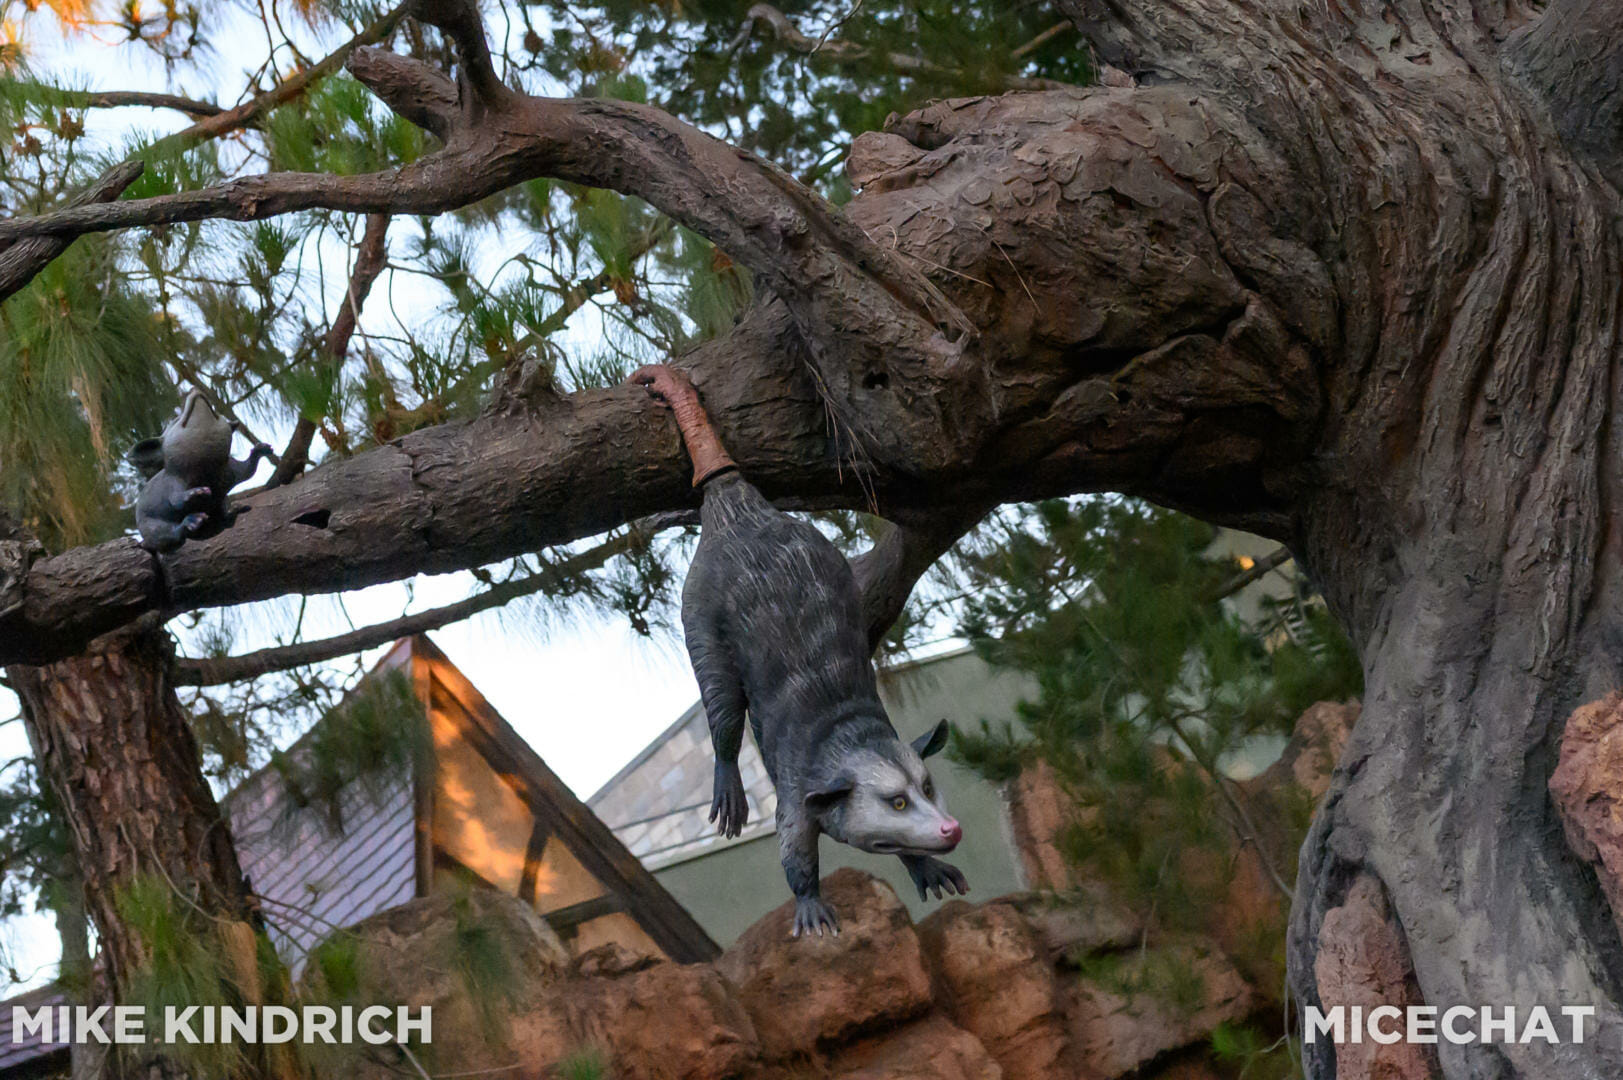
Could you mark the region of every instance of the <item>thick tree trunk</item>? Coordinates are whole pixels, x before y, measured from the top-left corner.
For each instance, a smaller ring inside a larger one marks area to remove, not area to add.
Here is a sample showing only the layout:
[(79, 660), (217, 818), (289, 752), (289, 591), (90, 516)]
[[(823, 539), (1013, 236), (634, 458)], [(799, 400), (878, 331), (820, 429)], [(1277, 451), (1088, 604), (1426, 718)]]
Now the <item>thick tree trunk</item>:
[(117, 1001), (127, 1001), (134, 982), (153, 960), (152, 950), (128, 904), (131, 887), (145, 886), (164, 898), (182, 932), (215, 940), (224, 958), (221, 993), (248, 1001), (263, 1000), (254, 946), (254, 911), (226, 823), (202, 772), (197, 745), (169, 678), (171, 652), (167, 635), (145, 621), (95, 640), (83, 655), (41, 667), (11, 666), (6, 676), (18, 695), (41, 778), (66, 817), (83, 883), (84, 904), (97, 928), (101, 972)]

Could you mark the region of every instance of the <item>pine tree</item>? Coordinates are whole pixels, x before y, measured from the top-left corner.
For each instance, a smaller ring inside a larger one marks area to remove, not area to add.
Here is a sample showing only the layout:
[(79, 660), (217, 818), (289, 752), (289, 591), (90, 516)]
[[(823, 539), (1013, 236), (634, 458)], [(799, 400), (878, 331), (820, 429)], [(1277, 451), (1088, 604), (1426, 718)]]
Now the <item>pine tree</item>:
[[(307, 469), (383, 446), (419, 428), (498, 409), (543, 417), (559, 394), (617, 384), (628, 369), (727, 331), (756, 295), (751, 276), (709, 243), (633, 198), (560, 182), (529, 181), (442, 217), (306, 212), (246, 227), (192, 222), (76, 242), (25, 284), (6, 280), (0, 312), (0, 512), (7, 530), (50, 554), (128, 533), (139, 479), (124, 457), (136, 440), (158, 433), (179, 395), (196, 388), (250, 437), (280, 436), (271, 485), (297, 484)], [(225, 784), (268, 760), (292, 771), (273, 746), (324, 716), (331, 737), (310, 748), (291, 785), (317, 803), (357, 776), (391, 765), (349, 751), (376, 746), (379, 732), (351, 722), (366, 709), (332, 710), (361, 675), (360, 664), (327, 661), (502, 604), (527, 605), (530, 617), (553, 618), (584, 607), (620, 612), (645, 634), (671, 622), (671, 572), (692, 541), (682, 519), (639, 522), (582, 545), (520, 557), (476, 572), (480, 586), (464, 603), (332, 642), (306, 640), (301, 606), (271, 605), (247, 618), (272, 624), (278, 646), (231, 658), (243, 617), (228, 611), (197, 618), (176, 643), (150, 623), (79, 662), (9, 670), (39, 755), (8, 791), (4, 889), (14, 908), (49, 881), (82, 881), (116, 994), (166, 1000), (180, 987), (200, 1000), (259, 992), (233, 982), (279, 978), (240, 960), (221, 968), (212, 918), (234, 927), (256, 917), (229, 845), (164, 846), (159, 821), (179, 837), (206, 835), (218, 813), (203, 776)], [(0, 149), (0, 208), (13, 217), (49, 211), (102, 184), (106, 197), (154, 197), (273, 169), (348, 175), (415, 162), (435, 146), (432, 136), (384, 108), (342, 65), (361, 42), (443, 66), (451, 42), (400, 6), (344, 0), (150, 7), (80, 0), (42, 5), (1, 0), (0, 119), (13, 139)], [(610, 3), (595, 7), (512, 3), (490, 12), (506, 77), (535, 91), (652, 101), (775, 159), (838, 202), (851, 194), (839, 165), (855, 133), (929, 99), (1087, 75), (1072, 32), (1046, 3), (981, 14), (887, 0), (853, 7)], [(165, 729), (190, 777), (158, 776), (143, 789), (163, 802), (137, 807), (90, 798), (97, 791), (133, 792), (100, 783), (70, 737), (98, 714), (67, 709), (97, 701)], [(151, 853), (126, 869), (108, 856), (121, 837), (65, 827), (55, 790), (76, 795), (72, 811), (102, 821), (150, 822)], [(107, 40), (128, 70), (155, 72), (160, 86), (86, 90), (73, 61)], [(245, 86), (212, 82), (218, 59), (265, 41)], [(874, 532), (873, 521), (836, 516), (829, 528), (852, 545)], [(286, 1063), (205, 1061), (196, 1067), (280, 1070)], [(57, 838), (48, 863), (31, 837), (39, 831)], [(134, 179), (113, 166), (123, 159), (143, 164)], [(40, 46), (60, 33), (65, 53)]]
[[(989, 662), (1024, 673), (1036, 684), (1033, 696), (1019, 704), (1016, 723), (967, 725), (955, 730), (951, 755), (993, 781), (1008, 781), (1039, 762), (1051, 770), (1074, 813), (1056, 843), (1081, 880), (1103, 885), (1111, 900), (1141, 915), (1157, 940), (1216, 934), (1238, 952), (1231, 958), (1253, 983), (1271, 994), (1284, 984), (1284, 915), (1295, 878), (1295, 861), (1313, 806), (1307, 797), (1257, 798), (1231, 779), (1232, 771), (1283, 739), (1309, 704), (1358, 696), (1363, 675), (1348, 641), (1297, 577), (1246, 619), (1225, 596), (1253, 575), (1213, 544), (1216, 530), (1189, 517), (1132, 500), (1053, 501), (1006, 513), (959, 553), (961, 630)], [(1145, 993), (1175, 1005), (1201, 1001), (1188, 969), (1171, 950), (1145, 962), (1135, 956), (1078, 957), (1083, 974), (1128, 996)], [(1284, 1075), (1291, 1066), (1290, 1048), (1242, 1028), (1224, 1028), (1213, 1042), (1218, 1056), (1245, 1059), (1251, 1076)], [(1271, 908), (1246, 913), (1250, 926), (1213, 925), (1235, 917), (1228, 899), (1243, 855), (1256, 857), (1280, 894)], [(1068, 902), (1097, 902), (1087, 894)]]

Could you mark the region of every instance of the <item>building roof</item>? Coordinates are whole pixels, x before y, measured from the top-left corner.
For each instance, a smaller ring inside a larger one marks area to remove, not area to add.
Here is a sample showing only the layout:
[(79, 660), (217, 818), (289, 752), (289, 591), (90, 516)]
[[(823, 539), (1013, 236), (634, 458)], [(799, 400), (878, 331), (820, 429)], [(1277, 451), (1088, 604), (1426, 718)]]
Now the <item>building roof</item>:
[(721, 953), (717, 945), (590, 808), (577, 797), (425, 635), (413, 639), (414, 648), (436, 680), (459, 702), (470, 722), (469, 740), (513, 787), (551, 834), (564, 842), (579, 861), (618, 898), (624, 909), (674, 961), (686, 963), (713, 959)]
[[(406, 773), (380, 784), (352, 783), (339, 797), (339, 829), (319, 809), (297, 809), (280, 772), (268, 766), (249, 776), (222, 800), (242, 869), (252, 890), (261, 897), (266, 922), (277, 950), (297, 973), (307, 952), (339, 927), (347, 926), (415, 897), (420, 893), (416, 778)], [(364, 678), (374, 679), (396, 670), (412, 675), (419, 648), (412, 638), (397, 642)], [(285, 752), (294, 759), (306, 752), (314, 727)]]
[[(657, 870), (687, 859), (775, 832), (776, 795), (752, 737), (743, 741), (738, 761), (750, 810), (743, 835), (730, 839), (719, 836), (707, 817), (712, 797), (714, 757), (702, 702), (695, 702), (586, 801), (593, 811), (611, 826), (616, 836), (650, 869)], [(904, 698), (917, 675), (972, 654), (971, 648), (959, 646), (887, 667), (881, 674), (881, 691), (894, 707), (898, 695)]]

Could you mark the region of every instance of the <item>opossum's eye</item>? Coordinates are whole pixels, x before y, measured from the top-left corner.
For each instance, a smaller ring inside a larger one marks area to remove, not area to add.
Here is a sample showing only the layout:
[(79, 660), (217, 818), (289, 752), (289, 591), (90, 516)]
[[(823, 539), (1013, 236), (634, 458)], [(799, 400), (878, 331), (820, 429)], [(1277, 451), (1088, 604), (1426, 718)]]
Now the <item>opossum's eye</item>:
[(933, 799), (934, 793), (933, 782), (927, 778), (923, 786), (922, 791), (926, 798)]
[(891, 804), (894, 810), (899, 812), (907, 810), (908, 805), (908, 799), (904, 796), (898, 795), (891, 800)]

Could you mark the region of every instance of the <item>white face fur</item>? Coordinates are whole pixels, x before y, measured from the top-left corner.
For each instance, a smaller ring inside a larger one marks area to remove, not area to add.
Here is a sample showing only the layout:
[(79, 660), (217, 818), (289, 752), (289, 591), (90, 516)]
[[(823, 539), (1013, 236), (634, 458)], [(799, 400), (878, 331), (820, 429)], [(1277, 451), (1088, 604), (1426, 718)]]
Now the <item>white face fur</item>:
[(873, 853), (942, 853), (954, 849), (962, 835), (959, 824), (945, 809), (924, 762), (912, 747), (898, 740), (887, 754), (867, 747), (854, 752), (841, 771), (852, 782), (840, 815), (841, 838), (850, 845)]
[(202, 393), (194, 389), (187, 397), (177, 418), (163, 432), (163, 456), (165, 469), (178, 476), (189, 478), (218, 465), (223, 458), (229, 455), (232, 436), (231, 424), (217, 416)]

